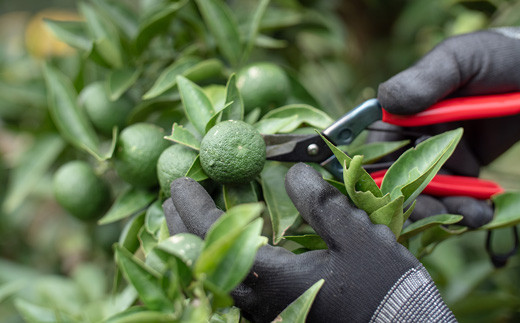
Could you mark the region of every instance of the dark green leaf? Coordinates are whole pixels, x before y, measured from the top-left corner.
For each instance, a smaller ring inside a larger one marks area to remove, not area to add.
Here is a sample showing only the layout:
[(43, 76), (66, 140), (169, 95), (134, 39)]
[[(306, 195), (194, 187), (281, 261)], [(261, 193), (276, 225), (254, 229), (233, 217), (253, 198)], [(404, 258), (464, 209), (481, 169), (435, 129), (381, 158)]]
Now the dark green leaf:
[(499, 228), (512, 226), (520, 223), (520, 192), (506, 192), (501, 194), (493, 196), (492, 200), (495, 206), (495, 212), (493, 220), (489, 223), (481, 227), (482, 230), (495, 229)]
[(300, 104), (304, 103), (316, 107), (320, 106), (318, 102), (311, 93), (307, 90), (303, 84), (298, 80), (298, 75), (293, 71), (289, 69), (285, 71), (288, 77), (290, 82), (291, 94), (288, 99), (288, 103), (293, 104)]
[(22, 204), (35, 185), (43, 176), (62, 151), (65, 145), (59, 136), (54, 134), (40, 135), (29, 149), (23, 154), (16, 167), (12, 172), (7, 187), (6, 195), (3, 206), (4, 210), (8, 213), (12, 212)]
[(285, 322), (283, 321), (294, 323), (305, 323), (307, 316), (316, 296), (324, 282), (324, 279), (320, 279), (319, 281), (314, 284), (303, 294), (294, 301), (281, 313), (278, 316), (273, 322)]
[(126, 68), (124, 69), (114, 70), (109, 73), (107, 81), (107, 85), (110, 100), (114, 101), (120, 98), (120, 96), (126, 92), (138, 79), (141, 73), (140, 69), (132, 68)]
[(93, 45), (92, 41), (86, 36), (85, 28), (86, 30), (85, 22), (79, 21), (60, 21), (45, 19), (45, 23), (50, 29), (58, 39), (64, 42), (70, 46), (87, 52), (91, 51)]
[(45, 65), (44, 72), (47, 86), (49, 106), (50, 113), (56, 125), (63, 137), (75, 146), (88, 152), (93, 154), (98, 159), (104, 159), (100, 156), (99, 147), (99, 141), (93, 127), (89, 122), (87, 117), (79, 108), (77, 102), (77, 93), (66, 76), (50, 65)]
[(137, 34), (138, 30), (138, 26), (137, 17), (134, 11), (126, 4), (122, 2), (98, 0), (94, 0), (94, 2), (103, 12), (116, 27), (121, 30), (125, 37), (129, 39), (134, 39)]
[(141, 212), (128, 221), (122, 231), (119, 240), (119, 244), (123, 247), (131, 252), (135, 252), (139, 247), (140, 243), (137, 237), (139, 232), (144, 224), (145, 216), (145, 212)]
[[(275, 49), (279, 49), (286, 48), (288, 44), (288, 40), (276, 39), (262, 34), (258, 34), (255, 40), (255, 46), (260, 47), (258, 48)], [(313, 103), (303, 101), (305, 102), (294, 102), (297, 103), (305, 103), (309, 104), (314, 105)]]
[(166, 68), (161, 73), (151, 88), (143, 95), (143, 99), (148, 100), (156, 97), (162, 94), (166, 91), (174, 87), (177, 83), (177, 76), (182, 75), (189, 69), (197, 64), (201, 60), (195, 57), (187, 56), (176, 61)]
[(197, 5), (210, 32), (214, 37), (221, 53), (232, 65), (236, 65), (239, 61), (242, 54), (242, 47), (237, 22), (230, 8), (223, 2), (219, 0), (196, 0)]
[(303, 246), (306, 249), (311, 250), (315, 250), (328, 249), (328, 248), (325, 242), (319, 235), (313, 234), (304, 234), (306, 235), (294, 236), (284, 236), (284, 240), (285, 239), (296, 242)]
[(236, 75), (232, 74), (229, 78), (226, 87), (226, 97), (225, 101), (227, 104), (232, 103), (222, 110), (222, 120), (243, 120), (244, 114), (243, 100), (236, 86)]
[(200, 142), (190, 131), (186, 129), (181, 125), (174, 123), (172, 127), (172, 132), (170, 136), (166, 136), (163, 138), (180, 144), (191, 148), (198, 151), (200, 148)]
[(294, 206), (285, 189), (284, 181), (288, 168), (288, 167), (278, 162), (271, 161), (267, 161), (261, 174), (261, 181), (263, 196), (268, 208), (272, 224), (273, 232), (273, 241), (275, 244), (279, 242), (283, 236), (285, 231), (290, 227), (299, 216), (299, 212)]
[(199, 86), (182, 76), (177, 76), (177, 82), (186, 115), (190, 121), (201, 135), (205, 134), (206, 125), (215, 112), (213, 107), (210, 101)]
[(326, 114), (326, 113), (309, 105), (303, 104), (292, 104), (277, 108), (266, 113), (262, 119), (281, 118), (286, 118), (294, 116), (298, 116), (295, 121), (279, 131), (280, 132), (291, 132), (303, 124), (306, 124), (323, 130), (335, 121)]
[(104, 216), (97, 222), (100, 224), (106, 224), (120, 220), (136, 213), (145, 208), (155, 199), (155, 195), (153, 193), (135, 188), (128, 188), (119, 195), (114, 203)]
[(401, 140), (403, 141), (383, 142), (377, 142), (366, 144), (351, 150), (348, 150), (349, 155), (362, 155), (364, 156), (363, 160), (365, 164), (369, 164), (377, 161), (382, 157), (391, 153), (405, 146), (409, 143), (409, 140)]
[(447, 225), (456, 223), (462, 220), (463, 216), (459, 215), (451, 214), (439, 214), (424, 218), (415, 222), (414, 222), (403, 229), (399, 237), (399, 241), (403, 241), (433, 226), (440, 225)]
[(197, 156), (190, 168), (185, 176), (193, 179), (198, 182), (208, 179), (208, 177), (201, 166), (199, 154)]
[(256, 182), (248, 182), (250, 183), (231, 185), (233, 184), (228, 184), (223, 186), (223, 193), (226, 209), (229, 209), (235, 206), (240, 204), (258, 202), (258, 199), (255, 188)]
[(257, 7), (254, 11), (254, 15), (248, 27), (248, 33), (247, 42), (245, 46), (244, 52), (242, 56), (242, 62), (246, 62), (248, 59), (251, 52), (253, 48), (256, 43), (257, 36), (259, 31), (261, 21), (269, 4), (270, 0), (260, 0), (260, 1)]

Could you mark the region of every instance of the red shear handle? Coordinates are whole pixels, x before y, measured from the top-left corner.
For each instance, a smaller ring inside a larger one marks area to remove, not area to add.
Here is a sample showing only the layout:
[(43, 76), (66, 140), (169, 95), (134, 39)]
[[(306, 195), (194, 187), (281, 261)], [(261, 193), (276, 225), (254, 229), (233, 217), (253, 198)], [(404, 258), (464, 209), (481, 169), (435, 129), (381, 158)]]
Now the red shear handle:
[(489, 118), (511, 115), (520, 113), (520, 92), (503, 94), (454, 98), (445, 100), (437, 103), (425, 110), (415, 115), (397, 115), (389, 113), (383, 109), (383, 122), (401, 126), (419, 126), (435, 124), (454, 121), (474, 119)]
[[(481, 199), (489, 199), (496, 194), (501, 193), (505, 190), (494, 182), (473, 177), (437, 174), (424, 189), (423, 192), (424, 193), (436, 196), (466, 196)], [(379, 187), (381, 184), (386, 170), (382, 170), (370, 174)]]

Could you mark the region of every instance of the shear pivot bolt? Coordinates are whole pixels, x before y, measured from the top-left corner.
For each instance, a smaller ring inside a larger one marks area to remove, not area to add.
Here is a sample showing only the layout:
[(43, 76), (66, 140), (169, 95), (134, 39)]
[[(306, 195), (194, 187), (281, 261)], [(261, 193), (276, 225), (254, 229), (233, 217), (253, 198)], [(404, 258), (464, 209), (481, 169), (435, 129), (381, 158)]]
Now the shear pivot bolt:
[(318, 154), (319, 150), (319, 149), (318, 145), (314, 144), (310, 144), (307, 148), (308, 155), (314, 156)]

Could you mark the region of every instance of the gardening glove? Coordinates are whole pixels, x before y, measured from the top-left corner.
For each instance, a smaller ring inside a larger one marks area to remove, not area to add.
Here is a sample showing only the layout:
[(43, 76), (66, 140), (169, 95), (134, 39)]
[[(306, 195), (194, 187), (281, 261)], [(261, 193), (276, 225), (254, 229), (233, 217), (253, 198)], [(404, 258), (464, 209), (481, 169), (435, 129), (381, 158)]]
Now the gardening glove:
[[(416, 114), (444, 98), (453, 97), (496, 94), (520, 91), (520, 28), (502, 28), (471, 33), (449, 38), (437, 46), (414, 65), (381, 84), (378, 91), (378, 99), (386, 110), (395, 114)], [(453, 174), (471, 176), (478, 176), (480, 167), (488, 164), (508, 149), (520, 139), (520, 115), (505, 117), (457, 122), (403, 130), (410, 132), (416, 131), (432, 135), (463, 126), (464, 135), (457, 149), (450, 160), (445, 164), (444, 171)], [(492, 206), (486, 201), (480, 201), (466, 197), (453, 197), (438, 199), (423, 196), (418, 199), (417, 210), (410, 218), (416, 219), (439, 213), (456, 213), (464, 215), (464, 219), (461, 223), (473, 228), (481, 226), (491, 220), (493, 215)], [(373, 134), (372, 140), (388, 139), (392, 134)]]
[[(320, 279), (325, 280), (313, 304), (308, 317), (308, 322), (331, 322), (444, 321), (456, 321), (442, 300), (429, 274), (416, 258), (404, 247), (397, 242), (395, 237), (387, 226), (372, 224), (365, 212), (351, 205), (347, 197), (322, 179), (321, 175), (311, 167), (301, 163), (292, 167), (287, 173), (285, 186), (288, 194), (301, 215), (326, 242), (329, 250), (316, 250), (297, 255), (283, 248), (267, 245), (260, 248), (250, 273), (232, 293), (235, 303), (242, 311), (245, 317), (254, 322), (270, 322), (292, 302)], [(171, 199), (164, 204), (165, 214), (172, 234), (185, 230), (202, 237), (223, 212), (216, 207), (212, 199), (198, 183), (188, 178), (182, 178), (172, 182)], [(183, 223), (177, 227), (172, 226), (177, 223)]]

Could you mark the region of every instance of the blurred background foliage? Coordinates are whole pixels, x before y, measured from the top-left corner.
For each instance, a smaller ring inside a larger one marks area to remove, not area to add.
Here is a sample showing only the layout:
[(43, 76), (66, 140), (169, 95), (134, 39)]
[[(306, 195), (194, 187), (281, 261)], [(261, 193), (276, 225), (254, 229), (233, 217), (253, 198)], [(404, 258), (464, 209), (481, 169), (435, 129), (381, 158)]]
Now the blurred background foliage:
[[(42, 21), (43, 17), (58, 19), (77, 19), (76, 1), (1, 1), (0, 6), (0, 199), (4, 200), (0, 215), (0, 322), (18, 322), (22, 320), (13, 305), (13, 294), (21, 295), (28, 300), (43, 299), (57, 307), (75, 307), (86, 299), (94, 300), (109, 292), (115, 270), (111, 246), (118, 238), (122, 224), (118, 222), (101, 226), (91, 223), (83, 223), (65, 213), (54, 201), (51, 190), (51, 177), (59, 162), (76, 157), (89, 159), (85, 154), (49, 137), (56, 130), (47, 110), (46, 91), (41, 69), (42, 60), (51, 60), (74, 80), (76, 88), (82, 88), (82, 79), (94, 79), (98, 69), (84, 66), (73, 50), (54, 41)], [(378, 84), (410, 65), (443, 39), (458, 34), (486, 28), (520, 25), (520, 0), (491, 0), (483, 1), (461, 0), (348, 0), (273, 0), (268, 10), (262, 23), (263, 47), (254, 49), (250, 60), (270, 60), (292, 69), (317, 100), (320, 107), (333, 117), (338, 117), (356, 104), (376, 95)], [(440, 244), (432, 254), (423, 259), (448, 304), (461, 322), (511, 322), (520, 320), (520, 258), (517, 254), (501, 269), (494, 269), (485, 251), (485, 232), (473, 232)], [(509, 189), (520, 189), (520, 169), (517, 164), (520, 148), (516, 146), (483, 171), (483, 176), (496, 180)], [(229, 0), (240, 23), (245, 25), (251, 17), (247, 14), (258, 4), (255, 0)], [(507, 250), (511, 243), (510, 229), (503, 229), (494, 235), (493, 246), (498, 250)], [(38, 168), (38, 178), (24, 178), (25, 167)], [(7, 183), (22, 182), (26, 183), (19, 188)], [(159, 51), (154, 59), (161, 60)], [(162, 65), (158, 63), (156, 77)]]

